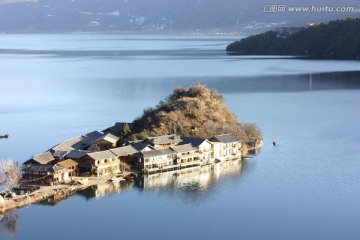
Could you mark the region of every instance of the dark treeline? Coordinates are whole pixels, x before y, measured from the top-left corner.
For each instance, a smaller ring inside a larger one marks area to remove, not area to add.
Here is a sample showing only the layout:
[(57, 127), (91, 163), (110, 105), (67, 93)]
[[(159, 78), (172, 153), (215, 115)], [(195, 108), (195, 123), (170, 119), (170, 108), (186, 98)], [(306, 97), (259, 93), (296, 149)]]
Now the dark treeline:
[(339, 59), (360, 60), (360, 18), (349, 18), (342, 20), (337, 20), (310, 26), (291, 32), (294, 29), (281, 29), (274, 31), (270, 31), (260, 34), (248, 37), (230, 44), (226, 49), (229, 54), (252, 55), (294, 55), (314, 59)]

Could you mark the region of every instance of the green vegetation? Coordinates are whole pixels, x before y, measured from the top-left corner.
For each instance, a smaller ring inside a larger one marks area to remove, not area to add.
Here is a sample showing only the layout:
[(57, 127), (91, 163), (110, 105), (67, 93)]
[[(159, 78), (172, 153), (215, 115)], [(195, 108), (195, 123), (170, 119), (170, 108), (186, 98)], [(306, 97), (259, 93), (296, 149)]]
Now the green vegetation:
[(245, 123), (239, 123), (235, 114), (229, 111), (224, 101), (223, 96), (214, 90), (210, 90), (206, 87), (202, 85), (195, 85), (189, 88), (178, 87), (174, 91), (165, 101), (161, 101), (155, 108), (147, 108), (141, 116), (132, 123), (133, 139), (141, 139), (150, 136), (155, 136), (169, 134), (175, 134), (187, 136), (191, 136), (205, 138), (209, 138), (218, 134), (235, 133), (242, 142), (246, 142), (252, 138), (256, 138), (262, 141), (262, 134), (255, 124)]
[(292, 34), (284, 34), (283, 28), (277, 31), (270, 31), (249, 37), (233, 43), (227, 46), (226, 51), (229, 53), (244, 55), (295, 55), (315, 59), (339, 59), (360, 60), (360, 18), (350, 18), (346, 19), (333, 21), (303, 28)]

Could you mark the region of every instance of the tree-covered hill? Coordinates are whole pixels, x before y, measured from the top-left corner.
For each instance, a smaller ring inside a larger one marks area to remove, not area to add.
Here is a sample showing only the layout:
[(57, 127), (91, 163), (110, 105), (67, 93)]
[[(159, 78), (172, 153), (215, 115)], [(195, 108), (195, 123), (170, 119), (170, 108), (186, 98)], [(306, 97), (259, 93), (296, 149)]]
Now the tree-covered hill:
[(295, 55), (315, 59), (339, 59), (360, 60), (360, 18), (347, 18), (349, 19), (339, 20), (309, 26), (298, 31), (292, 34), (286, 34), (286, 31), (270, 31), (260, 34), (248, 37), (230, 44), (227, 46), (226, 51), (231, 54), (250, 55)]
[(133, 121), (132, 128), (132, 139), (141, 139), (150, 136), (155, 136), (175, 133), (179, 135), (190, 136), (205, 138), (209, 138), (218, 134), (235, 133), (242, 142), (246, 142), (254, 138), (262, 140), (262, 134), (255, 124), (247, 123), (239, 123), (236, 115), (231, 112), (225, 104), (223, 96), (216, 91), (210, 90), (206, 87), (202, 85), (195, 85), (189, 88), (185, 88), (177, 87), (174, 91), (165, 101), (161, 101), (155, 108), (149, 108), (144, 111), (143, 115)]

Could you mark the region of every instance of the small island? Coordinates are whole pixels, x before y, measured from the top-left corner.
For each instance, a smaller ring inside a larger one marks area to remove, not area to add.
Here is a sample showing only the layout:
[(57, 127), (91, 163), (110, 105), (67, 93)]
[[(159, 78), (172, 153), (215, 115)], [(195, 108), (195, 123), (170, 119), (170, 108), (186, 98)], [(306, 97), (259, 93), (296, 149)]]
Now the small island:
[(360, 60), (360, 18), (347, 18), (347, 19), (331, 21), (319, 24), (311, 23), (307, 27), (297, 28), (293, 28), (287, 27), (281, 28), (245, 38), (235, 42), (227, 46), (226, 50), (228, 54), (243, 55), (288, 55), (311, 59), (356, 60)]
[[(0, 169), (0, 178), (2, 185), (6, 187), (6, 191), (0, 194), (0, 212), (38, 202), (55, 195), (59, 199), (64, 198), (88, 187), (106, 181), (113, 181), (132, 180), (135, 176), (215, 164), (244, 158), (248, 150), (258, 149), (263, 144), (263, 137), (261, 132), (253, 123), (240, 123), (235, 115), (227, 107), (221, 94), (202, 85), (195, 85), (189, 88), (177, 88), (165, 101), (161, 101), (156, 107), (146, 109), (141, 116), (130, 123), (118, 122), (100, 132), (95, 131), (72, 138), (52, 147), (48, 150), (25, 161), (20, 169), (15, 162), (7, 161)], [(13, 190), (22, 191), (26, 194), (19, 195), (13, 194)]]

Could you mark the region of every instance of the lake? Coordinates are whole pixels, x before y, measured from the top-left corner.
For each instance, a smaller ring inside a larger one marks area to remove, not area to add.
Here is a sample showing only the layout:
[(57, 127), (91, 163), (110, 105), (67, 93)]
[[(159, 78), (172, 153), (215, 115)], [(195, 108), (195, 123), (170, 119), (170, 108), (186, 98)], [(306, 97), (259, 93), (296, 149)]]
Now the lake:
[[(226, 45), (237, 39), (233, 37), (146, 36), (84, 35), (0, 35), (0, 135), (9, 134), (10, 139), (0, 139), (0, 159), (14, 158), (22, 162), (66, 139), (95, 130), (102, 130), (118, 121), (130, 121), (141, 115), (144, 108), (155, 105), (169, 95), (176, 86), (189, 86), (200, 83), (222, 92), (230, 109), (244, 122), (254, 122), (263, 130), (265, 143), (262, 149), (245, 161), (236, 161), (211, 167), (172, 172), (146, 177), (131, 183), (108, 184), (89, 189), (56, 204), (49, 200), (43, 203), (19, 209), (4, 217), (1, 224), (0, 239), (112, 239), (116, 238), (133, 239), (332, 239), (360, 239), (360, 73), (360, 61), (303, 60), (276, 56), (228, 56), (224, 51)], [(273, 147), (271, 141), (277, 141), (277, 146)]]

